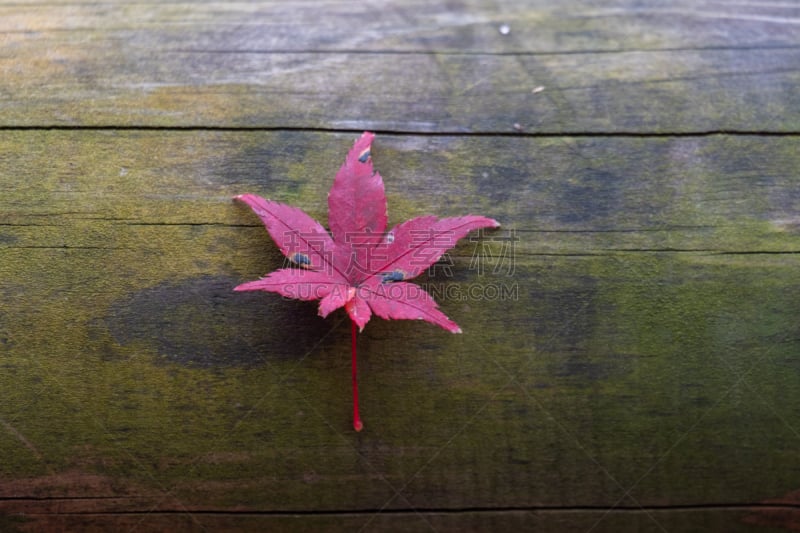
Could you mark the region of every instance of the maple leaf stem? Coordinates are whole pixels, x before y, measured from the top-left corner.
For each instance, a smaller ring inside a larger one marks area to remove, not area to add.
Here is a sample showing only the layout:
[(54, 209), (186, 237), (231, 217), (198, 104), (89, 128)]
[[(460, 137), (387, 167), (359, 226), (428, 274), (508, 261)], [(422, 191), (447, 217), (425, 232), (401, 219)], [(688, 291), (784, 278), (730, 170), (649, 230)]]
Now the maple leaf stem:
[(351, 350), (352, 356), (351, 360), (352, 372), (352, 386), (353, 408), (353, 426), (356, 432), (363, 430), (363, 424), (360, 417), (359, 412), (357, 377), (357, 336), (358, 328), (356, 322), (351, 319)]

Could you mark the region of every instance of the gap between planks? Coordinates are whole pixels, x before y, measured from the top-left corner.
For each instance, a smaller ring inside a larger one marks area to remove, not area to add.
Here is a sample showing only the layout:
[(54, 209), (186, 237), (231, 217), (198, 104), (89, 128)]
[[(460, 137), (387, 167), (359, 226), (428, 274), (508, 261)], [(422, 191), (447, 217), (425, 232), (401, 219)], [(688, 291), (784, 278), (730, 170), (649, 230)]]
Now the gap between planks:
[[(640, 506), (569, 506), (491, 507), (437, 508), (380, 509), (326, 510), (273, 510), (269, 511), (247, 510), (234, 510), (194, 509), (190, 511), (183, 509), (149, 509), (125, 511), (69, 511), (53, 513), (35, 513), (26, 511), (25, 515), (73, 516), (96, 515), (150, 515), (154, 514), (171, 515), (195, 514), (200, 515), (259, 516), (335, 516), (358, 515), (392, 515), (441, 514), (445, 515), (499, 513), (595, 513), (599, 512), (618, 513), (665, 512), (678, 511), (713, 511), (732, 512), (766, 510), (779, 510), (796, 511), (800, 510), (800, 504), (782, 503), (705, 503), (699, 504)], [(0, 498), (0, 502), (48, 502), (52, 503), (65, 502), (123, 500), (128, 499), (111, 496), (99, 496), (97, 497), (52, 497), (8, 497)]]
[[(497, 137), (520, 138), (542, 138), (575, 137), (595, 138), (599, 137), (612, 138), (692, 138), (699, 137), (732, 136), (790, 137), (800, 136), (800, 131), (739, 130), (719, 129), (672, 132), (630, 132), (618, 131), (614, 132), (562, 131), (484, 131), (469, 132), (461, 131), (421, 131), (397, 129), (365, 128), (379, 135), (434, 137), (487, 138)], [(119, 125), (31, 125), (21, 126), (1, 125), (0, 131), (144, 131), (165, 132), (202, 131), (229, 132), (297, 132), (315, 134), (360, 134), (364, 130), (356, 129), (316, 127), (225, 126), (190, 125), (176, 126)]]

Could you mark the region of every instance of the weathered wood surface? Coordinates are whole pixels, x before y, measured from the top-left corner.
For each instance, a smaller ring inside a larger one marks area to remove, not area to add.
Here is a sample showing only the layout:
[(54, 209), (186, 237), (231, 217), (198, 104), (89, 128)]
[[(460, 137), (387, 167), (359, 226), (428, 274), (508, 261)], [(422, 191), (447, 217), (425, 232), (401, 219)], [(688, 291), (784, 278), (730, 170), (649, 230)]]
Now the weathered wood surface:
[(798, 24), (800, 8), (785, 3), (707, 2), (649, 2), (536, 1), (487, 3), (477, 0), (444, 3), (412, 0), (395, 2), (316, 2), (88, 4), (61, 3), (44, 7), (0, 6), (2, 98), (0, 123), (18, 126), (143, 126), (370, 129), (421, 132), (510, 132), (516, 123), (533, 132), (618, 132), (797, 131), (800, 127)]
[[(800, 9), (787, 2), (653, 2), (334, 2), (99, 4), (0, 4), (0, 454), (0, 530), (63, 530), (664, 531), (800, 530), (800, 107), (798, 83)], [(420, 280), (465, 332), (454, 336), (420, 322), (370, 322), (361, 338), (364, 433), (349, 429), (349, 327), (343, 314), (317, 318), (314, 304), (230, 291), (234, 285), (281, 266), (281, 257), (252, 213), (229, 198), (250, 191), (300, 206), (324, 222), (331, 179), (354, 137), (366, 128), (379, 130), (373, 157), (387, 184), (391, 223), (419, 214), (481, 213), (505, 223), (501, 230), (463, 241), (451, 256), (453, 265)]]

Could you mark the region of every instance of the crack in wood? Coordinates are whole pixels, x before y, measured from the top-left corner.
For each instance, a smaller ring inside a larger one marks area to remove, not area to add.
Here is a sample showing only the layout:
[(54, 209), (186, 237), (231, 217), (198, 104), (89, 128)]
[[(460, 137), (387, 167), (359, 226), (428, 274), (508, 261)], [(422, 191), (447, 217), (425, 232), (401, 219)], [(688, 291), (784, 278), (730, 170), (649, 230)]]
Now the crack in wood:
[[(585, 138), (695, 138), (724, 136), (771, 137), (800, 137), (800, 130), (777, 131), (773, 130), (756, 130), (718, 129), (679, 131), (603, 131), (543, 130), (535, 131), (525, 130), (503, 131), (458, 131), (454, 130), (420, 131), (396, 128), (392, 129), (373, 128), (369, 131), (382, 135), (435, 138), (440, 137), (465, 138), (560, 138), (568, 137)], [(362, 133), (363, 129), (326, 127), (254, 126), (222, 126), (200, 125), (170, 126), (138, 125), (108, 125), (0, 125), (0, 131), (93, 131), (114, 132), (118, 131), (191, 132), (248, 132), (333, 134), (349, 135)]]
[[(383, 510), (375, 508), (331, 510), (240, 510), (218, 509), (195, 509), (189, 510), (174, 508), (149, 508), (140, 510), (120, 511), (64, 511), (52, 513), (43, 513), (25, 512), (30, 515), (68, 516), (89, 515), (129, 515), (174, 514), (221, 515), (286, 516), (318, 516), (369, 515), (446, 514), (450, 515), (472, 513), (476, 514), (491, 513), (593, 513), (602, 512), (626, 514), (633, 513), (684, 511), (710, 511), (733, 512), (765, 510), (800, 510), (800, 504), (754, 502), (756, 503), (717, 503), (635, 506), (603, 506), (599, 505), (571, 506), (516, 506), (504, 507), (416, 508)], [(52, 503), (82, 501), (125, 500), (139, 500), (143, 498), (106, 497), (38, 498), (12, 497), (0, 498), (0, 502), (48, 502)]]
[(206, 54), (302, 55), (383, 55), (410, 56), (415, 55), (428, 56), (519, 57), (541, 57), (583, 55), (596, 55), (646, 53), (695, 52), (717, 51), (721, 52), (730, 51), (742, 52), (747, 51), (791, 51), (800, 49), (800, 46), (790, 45), (777, 45), (722, 46), (690, 47), (636, 48), (575, 49), (565, 50), (526, 51), (522, 50), (500, 51), (454, 50), (398, 49), (375, 50), (353, 49), (246, 49), (188, 49), (184, 48), (164, 50), (169, 53)]

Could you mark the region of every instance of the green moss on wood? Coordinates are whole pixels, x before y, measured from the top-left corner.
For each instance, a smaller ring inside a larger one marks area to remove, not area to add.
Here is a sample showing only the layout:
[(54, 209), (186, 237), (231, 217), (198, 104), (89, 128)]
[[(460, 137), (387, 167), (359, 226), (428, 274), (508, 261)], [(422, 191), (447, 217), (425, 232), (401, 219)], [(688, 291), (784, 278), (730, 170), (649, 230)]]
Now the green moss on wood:
[[(436, 138), (429, 148), (404, 137), (381, 136), (376, 142), (377, 166), (387, 181), (392, 222), (429, 212), (446, 216), (471, 211), (495, 217), (505, 225), (480, 243), (465, 240), (453, 251), (453, 277), (441, 273), (417, 280), (431, 287), (458, 290), (438, 297), (443, 310), (463, 328), (463, 335), (450, 335), (422, 322), (373, 320), (360, 338), (363, 434), (350, 431), (349, 328), (342, 312), (320, 320), (314, 303), (286, 301), (272, 294), (233, 294), (228, 288), (281, 266), (282, 258), (254, 215), (229, 199), (245, 191), (300, 205), (325, 221), (327, 189), (353, 136), (251, 132), (29, 132), (11, 132), (2, 139), (0, 198), (2, 390), (7, 391), (1, 417), (9, 426), (0, 442), (8, 478), (23, 480), (74, 470), (103, 475), (156, 498), (166, 486), (179, 500), (206, 508), (272, 510), (379, 508), (395, 496), (391, 486), (409, 488), (386, 508), (473, 506), (489, 500), (505, 506), (612, 505), (637, 479), (636, 501), (687, 504), (712, 501), (750, 502), (793, 491), (796, 442), (786, 423), (799, 415), (788, 399), (800, 389), (793, 356), (797, 347), (797, 232), (794, 224), (796, 141), (790, 138), (574, 139)], [(511, 229), (516, 230), (514, 272), (471, 269), (476, 250), (498, 256)], [(514, 298), (457, 298), (473, 287), (515, 286)], [(741, 156), (722, 166), (723, 154), (746, 153), (765, 177), (754, 184)]]

